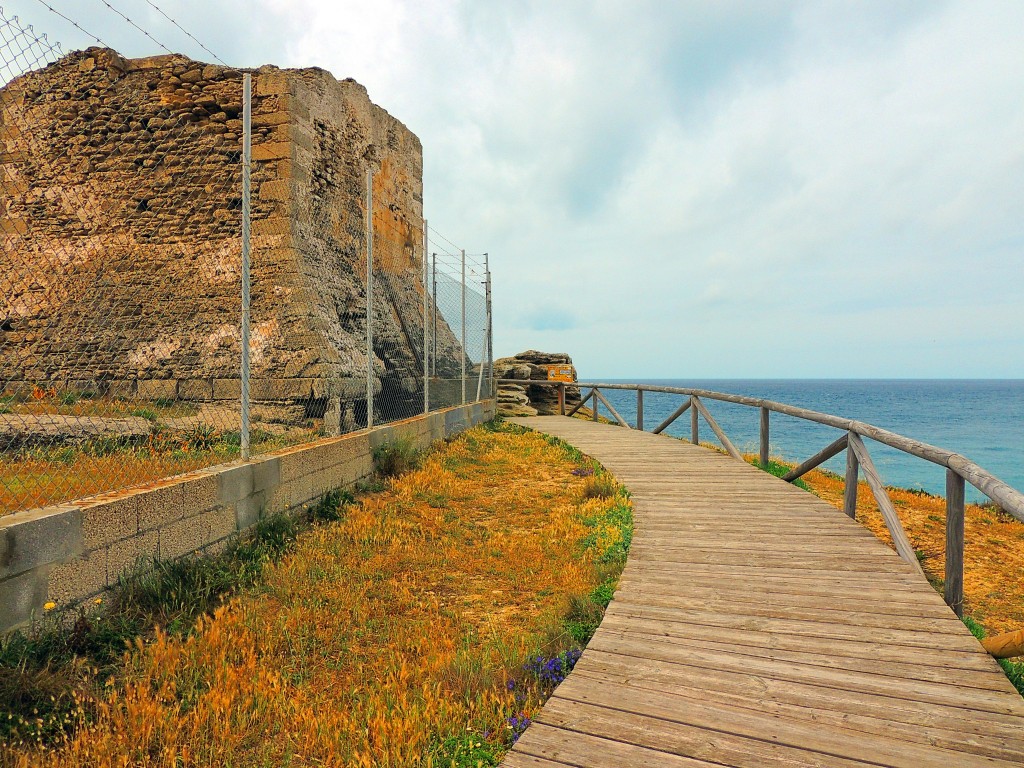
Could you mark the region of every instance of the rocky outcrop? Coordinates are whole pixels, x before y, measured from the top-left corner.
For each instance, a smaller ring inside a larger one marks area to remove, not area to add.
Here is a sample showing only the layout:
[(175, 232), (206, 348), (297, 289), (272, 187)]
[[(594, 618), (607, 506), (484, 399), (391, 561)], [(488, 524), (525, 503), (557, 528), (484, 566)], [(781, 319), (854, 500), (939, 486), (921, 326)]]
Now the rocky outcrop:
[[(498, 388), (498, 407), (500, 415), (513, 416), (550, 415), (559, 414), (557, 387), (536, 385), (500, 384)], [(571, 357), (565, 353), (547, 353), (534, 350), (528, 350), (514, 356), (494, 360), (494, 370), (496, 379), (509, 379), (547, 381), (547, 365), (573, 365)], [(579, 402), (581, 392), (577, 386), (566, 385), (566, 404), (570, 408)], [(576, 380), (574, 367), (572, 379)]]
[[(0, 392), (31, 391), (35, 385), (141, 399), (238, 400), (240, 329), (242, 72), (173, 55), (127, 60), (109, 49), (91, 48), (10, 81), (0, 95)], [(422, 404), (422, 149), (419, 139), (402, 123), (371, 102), (364, 87), (319, 69), (285, 70), (267, 66), (253, 71), (252, 268), (252, 392), (255, 400), (309, 403), (305, 416), (353, 420), (365, 392), (365, 181), (368, 168), (374, 172), (375, 303), (372, 364), (384, 418), (416, 412)], [(438, 329), (438, 376), (454, 375), (461, 366), (461, 346), (442, 319)]]

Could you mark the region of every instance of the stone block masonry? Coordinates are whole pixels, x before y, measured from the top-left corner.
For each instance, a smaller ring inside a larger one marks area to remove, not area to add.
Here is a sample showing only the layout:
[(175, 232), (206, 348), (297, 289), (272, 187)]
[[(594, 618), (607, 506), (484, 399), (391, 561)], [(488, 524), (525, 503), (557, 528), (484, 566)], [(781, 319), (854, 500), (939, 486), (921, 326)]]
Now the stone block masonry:
[(0, 518), (0, 632), (23, 627), (42, 614), (44, 604), (51, 600), (66, 609), (92, 599), (116, 584), (119, 577), (142, 561), (219, 551), (230, 537), (242, 533), (264, 515), (298, 509), (317, 500), (330, 489), (349, 487), (373, 473), (372, 448), (402, 436), (423, 447), (494, 417), (495, 401), (486, 401), (410, 418), (384, 426), (273, 453), (248, 462), (235, 462), (71, 504), (17, 513)]
[[(174, 55), (128, 60), (108, 49), (92, 48), (10, 81), (0, 95), (0, 393), (79, 389), (137, 399), (238, 400), (240, 327), (242, 72)], [(371, 102), (363, 86), (318, 69), (284, 70), (267, 66), (254, 71), (253, 140), (252, 370), (254, 398), (276, 401), (325, 401), (299, 418), (337, 408), (351, 415), (365, 390), (365, 179), (368, 168), (375, 174), (374, 229), (380, 304), (373, 314), (373, 365), (382, 402), (393, 404), (385, 419), (416, 413), (422, 368), (422, 147), (404, 124)], [(460, 369), (462, 349), (442, 319), (439, 329), (437, 374), (451, 377)]]

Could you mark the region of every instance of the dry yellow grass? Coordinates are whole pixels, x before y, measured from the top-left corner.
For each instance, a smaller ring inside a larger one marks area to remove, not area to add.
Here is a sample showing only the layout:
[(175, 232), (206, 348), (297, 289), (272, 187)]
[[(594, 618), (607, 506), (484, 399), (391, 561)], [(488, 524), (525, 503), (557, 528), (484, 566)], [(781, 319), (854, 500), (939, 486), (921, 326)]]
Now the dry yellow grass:
[[(603, 575), (594, 560), (599, 552), (617, 542), (620, 534), (612, 525), (587, 526), (608, 506), (623, 503), (622, 497), (582, 500), (583, 478), (570, 474), (576, 463), (536, 434), (493, 433), (478, 427), (429, 456), (422, 468), (390, 482), (387, 490), (350, 507), (342, 522), (310, 530), (284, 560), (267, 572), (262, 590), (230, 600), (184, 641), (161, 633), (126, 656), (126, 669), (95, 709), (93, 724), (55, 751), (25, 751), (9, 762), (23, 766), (395, 766), (428, 765), (431, 746), (452, 735), (479, 734), (499, 746), (507, 740), (507, 718), (514, 713), (532, 714), (540, 703), (533, 698), (517, 702), (505, 684), (534, 650), (566, 643), (557, 633), (573, 596), (588, 595)], [(587, 536), (597, 544), (587, 551), (579, 543)]]

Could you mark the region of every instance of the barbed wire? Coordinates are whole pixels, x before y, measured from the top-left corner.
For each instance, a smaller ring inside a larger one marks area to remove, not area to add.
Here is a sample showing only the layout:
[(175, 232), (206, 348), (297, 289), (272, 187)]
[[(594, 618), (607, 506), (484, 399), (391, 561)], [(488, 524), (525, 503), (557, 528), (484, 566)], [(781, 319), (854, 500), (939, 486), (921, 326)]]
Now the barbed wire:
[[(86, 30), (75, 20), (69, 17), (56, 9), (44, 0), (36, 0), (51, 12), (69, 23), (78, 30), (104, 47), (111, 48), (111, 46), (106, 43), (98, 36)], [(32, 30), (31, 25), (27, 29)], [(47, 39), (44, 33), (43, 39)], [(3, 8), (0, 8), (0, 12), (2, 12)]]
[(195, 43), (204, 51), (213, 57), (217, 61), (225, 66), (229, 66), (225, 61), (201, 42), (191, 33), (180, 25), (176, 20), (172, 18), (151, 0), (145, 0), (148, 4), (163, 16)]
[(113, 6), (108, 0), (99, 0), (99, 2), (107, 7), (112, 12), (121, 18), (130, 25), (139, 31), (157, 45), (169, 54), (176, 53), (159, 41), (145, 29), (135, 22), (131, 20), (128, 16), (118, 9)]

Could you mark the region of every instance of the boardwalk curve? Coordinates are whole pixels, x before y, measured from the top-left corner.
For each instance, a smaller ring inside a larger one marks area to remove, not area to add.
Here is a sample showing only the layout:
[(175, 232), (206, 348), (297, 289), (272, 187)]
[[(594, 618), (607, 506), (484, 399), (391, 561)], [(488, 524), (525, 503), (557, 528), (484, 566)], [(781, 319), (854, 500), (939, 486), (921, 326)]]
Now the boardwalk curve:
[(603, 464), (631, 491), (636, 513), (633, 545), (617, 591), (601, 625), (572, 674), (557, 690), (502, 764), (510, 768), (555, 768), (559, 766), (836, 766), (873, 765), (945, 768), (1024, 765), (1024, 700), (931, 586), (869, 531), (816, 497), (726, 456), (667, 437), (576, 419), (553, 416), (510, 420), (564, 439)]

